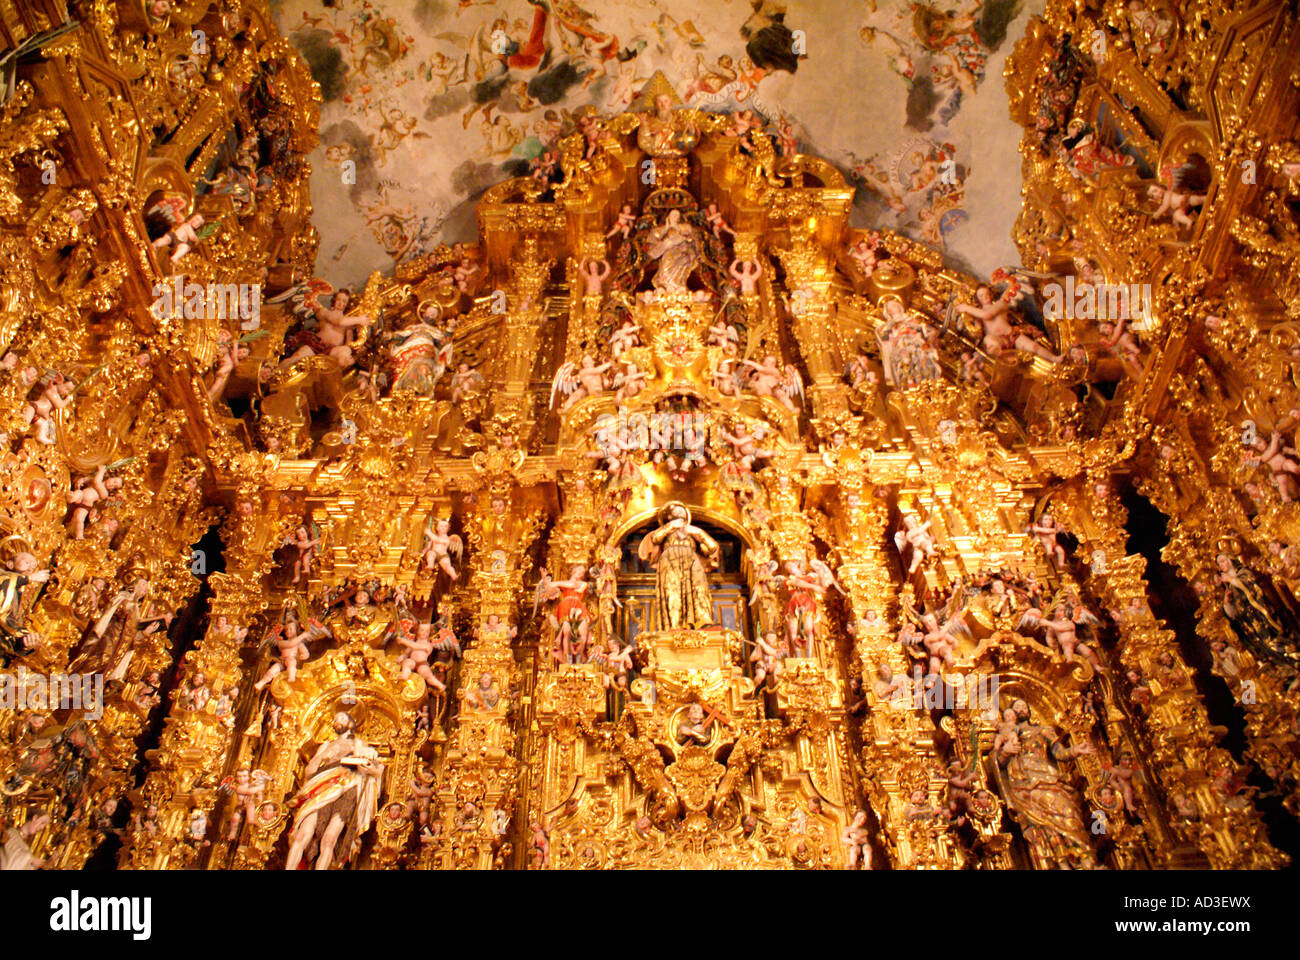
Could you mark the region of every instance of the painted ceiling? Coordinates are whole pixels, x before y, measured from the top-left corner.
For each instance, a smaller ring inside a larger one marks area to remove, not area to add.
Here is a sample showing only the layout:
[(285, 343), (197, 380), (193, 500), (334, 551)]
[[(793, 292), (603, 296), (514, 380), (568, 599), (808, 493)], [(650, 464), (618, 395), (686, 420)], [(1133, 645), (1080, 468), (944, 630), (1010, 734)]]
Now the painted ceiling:
[(573, 127), (573, 114), (589, 104), (602, 113), (624, 112), (656, 70), (665, 73), (686, 105), (711, 110), (754, 109), (802, 150), (834, 162), (856, 188), (854, 226), (890, 227), (941, 249), (952, 264), (983, 274), (1019, 260), (1009, 235), (1020, 207), (1020, 130), (1009, 118), (1002, 70), (1006, 57), (1044, 0), (631, 0), (363, 0), (271, 0), (279, 27), (308, 62), (322, 91), (321, 146), (312, 157), (311, 189), (321, 244), (316, 273), (334, 284), (352, 284), (441, 243), (474, 238), (473, 203), (486, 187), (527, 170), (529, 161)]

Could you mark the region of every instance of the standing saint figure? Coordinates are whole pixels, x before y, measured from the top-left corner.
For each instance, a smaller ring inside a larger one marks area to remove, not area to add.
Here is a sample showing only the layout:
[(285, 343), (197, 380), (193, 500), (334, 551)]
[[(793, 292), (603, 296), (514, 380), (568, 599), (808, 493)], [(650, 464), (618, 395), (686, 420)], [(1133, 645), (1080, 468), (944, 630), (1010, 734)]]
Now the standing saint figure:
[(345, 864), (353, 857), (377, 810), (379, 793), (385, 768), (376, 750), (355, 734), (355, 722), (346, 712), (335, 713), (333, 724), (336, 737), (320, 747), (309, 762), (304, 772), (302, 785), (291, 802), (296, 811), (286, 869), (295, 870), (305, 857), (319, 870), (329, 869), (336, 859)]
[(687, 280), (701, 258), (699, 241), (692, 226), (682, 221), (680, 210), (673, 209), (669, 211), (663, 224), (650, 231), (646, 248), (647, 259), (660, 262), (651, 283), (657, 292), (680, 293), (687, 289)]
[(664, 506), (659, 515), (661, 526), (644, 537), (638, 548), (638, 557), (655, 565), (656, 572), (656, 600), (660, 629), (696, 628), (713, 625), (712, 603), (708, 584), (705, 559), (715, 562), (719, 551), (719, 544), (703, 530), (692, 525), (689, 509), (679, 501), (672, 501)]

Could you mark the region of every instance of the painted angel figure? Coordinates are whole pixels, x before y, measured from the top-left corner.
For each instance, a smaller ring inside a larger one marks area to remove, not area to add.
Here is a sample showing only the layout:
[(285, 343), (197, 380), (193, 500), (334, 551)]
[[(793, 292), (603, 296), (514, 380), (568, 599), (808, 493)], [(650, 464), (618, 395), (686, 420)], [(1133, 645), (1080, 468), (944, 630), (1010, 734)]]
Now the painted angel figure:
[(718, 208), (716, 203), (711, 202), (706, 206), (704, 213), (707, 224), (715, 236), (720, 239), (723, 231), (735, 237), (735, 232), (728, 224), (725, 218)]
[(848, 247), (847, 254), (857, 265), (864, 277), (871, 277), (877, 265), (878, 260), (876, 253), (880, 243), (878, 234), (873, 233), (863, 237)]
[(265, 770), (242, 767), (233, 776), (225, 778), (218, 787), (219, 792), (234, 794), (236, 805), (230, 816), (227, 840), (233, 842), (237, 839), (241, 828), (244, 824), (252, 821), (256, 807), (264, 794), (266, 785), (272, 778)]
[(755, 665), (753, 681), (756, 693), (762, 689), (768, 676), (778, 680), (784, 672), (784, 659), (789, 653), (788, 644), (778, 638), (775, 632), (769, 631), (762, 636), (755, 636), (755, 648), (749, 659)]
[(801, 656), (810, 657), (814, 656), (814, 642), (820, 617), (817, 601), (826, 591), (821, 576), (806, 571), (803, 564), (796, 560), (790, 560), (785, 565), (786, 572), (777, 578), (789, 591), (785, 612), (788, 640), (792, 648), (801, 652)]
[(291, 547), (297, 552), (293, 565), (293, 574), (292, 583), (296, 585), (303, 579), (309, 579), (316, 552), (321, 542), (320, 529), (313, 520), (310, 534), (306, 525), (300, 525), (296, 530), (293, 535), (285, 540), (285, 545)]
[(450, 519), (430, 517), (425, 530), (424, 563), (429, 570), (440, 569), (453, 580), (458, 580), (459, 574), (453, 566), (451, 556), (455, 556), (458, 563), (463, 557), (463, 541), (459, 536), (450, 533)]
[(173, 246), (170, 262), (174, 264), (180, 261), (202, 240), (214, 233), (217, 228), (216, 224), (205, 225), (205, 219), (201, 214), (195, 213), (186, 216), (184, 212), (186, 204), (183, 197), (165, 197), (146, 211), (146, 216), (159, 216), (170, 225), (168, 231), (152, 243), (153, 248), (160, 251)]
[(920, 524), (914, 516), (903, 515), (903, 529), (895, 533), (894, 540), (901, 557), (907, 547), (911, 547), (911, 558), (908, 575), (912, 575), (922, 563), (935, 556), (937, 552), (935, 546), (933, 537), (929, 532), (931, 521)]
[(599, 296), (603, 290), (603, 285), (612, 270), (608, 261), (604, 259), (587, 259), (579, 272), (583, 280), (585, 292), (588, 296)]
[(647, 376), (634, 362), (627, 362), (625, 370), (617, 373), (610, 386), (615, 390), (615, 398), (620, 403), (639, 394), (646, 384)]
[(1090, 661), (1097, 670), (1104, 670), (1104, 666), (1090, 644), (1080, 639), (1077, 633), (1081, 625), (1088, 628), (1101, 622), (1084, 608), (1075, 609), (1070, 603), (1062, 603), (1053, 608), (1049, 616), (1037, 608), (1029, 608), (1021, 618), (1018, 628), (1034, 630), (1042, 629), (1050, 646), (1061, 651), (1067, 662), (1073, 662), (1076, 650)]
[(550, 402), (553, 407), (558, 394), (565, 394), (568, 398), (560, 408), (562, 412), (586, 397), (599, 395), (605, 391), (605, 374), (613, 365), (609, 362), (597, 365), (590, 355), (584, 355), (578, 364), (568, 360), (560, 366), (553, 381)]
[(445, 684), (433, 673), (429, 662), (436, 646), (433, 635), (433, 623), (418, 623), (412, 635), (404, 630), (399, 632), (396, 638), (398, 644), (405, 649), (398, 661), (399, 672), (397, 680), (404, 681), (414, 672), (419, 675), (430, 688), (440, 691), (445, 691)]
[(780, 566), (778, 560), (763, 560), (751, 550), (748, 550), (753, 571), (753, 582), (749, 604), (752, 606), (760, 601), (775, 600), (776, 595), (775, 590), (778, 583), (778, 573)]
[(94, 475), (80, 478), (67, 495), (67, 503), (71, 512), (67, 522), (68, 530), (76, 540), (84, 540), (86, 524), (94, 519), (97, 506), (111, 497), (113, 491), (120, 490), (124, 482), (121, 477), (105, 477), (107, 467), (101, 464)]
[(762, 265), (757, 261), (736, 259), (729, 265), (728, 272), (738, 285), (742, 295), (747, 297), (755, 295), (757, 291), (757, 283), (764, 271)]
[(451, 381), (451, 403), (458, 403), (481, 390), (485, 383), (484, 376), (476, 369), (472, 368), (466, 363), (461, 363)]
[(846, 362), (843, 373), (845, 379), (855, 390), (865, 385), (873, 386), (876, 378), (869, 359), (865, 354), (859, 352)]
[(1101, 347), (1118, 357), (1129, 367), (1141, 372), (1142, 364), (1142, 349), (1127, 329), (1128, 319), (1121, 319), (1116, 323), (1109, 321), (1099, 322), (1097, 329), (1102, 336)]
[(1016, 294), (1014, 285), (997, 298), (993, 297), (991, 289), (982, 283), (976, 290), (977, 305), (960, 303), (955, 306), (956, 311), (972, 317), (981, 323), (983, 349), (992, 357), (1001, 357), (1014, 349), (1024, 351), (1054, 363), (1059, 363), (1063, 358), (1033, 338), (1034, 328), (1021, 324), (1012, 324), (1009, 320), (1012, 299)]
[(253, 686), (259, 692), (282, 672), (286, 673), (289, 683), (295, 682), (298, 664), (310, 658), (309, 643), (331, 634), (330, 629), (314, 620), (306, 631), (302, 630), (296, 616), (288, 614), (281, 625), (268, 634), (262, 645), (274, 642), (277, 649), (277, 657), (264, 674)]
[(1029, 531), (1038, 541), (1049, 558), (1060, 568), (1065, 567), (1066, 557), (1064, 548), (1058, 541), (1058, 536), (1064, 531), (1056, 521), (1050, 512), (1044, 512), (1037, 523), (1031, 524)]
[(1189, 168), (1186, 164), (1176, 168), (1171, 165), (1167, 165), (1161, 170), (1163, 182), (1149, 185), (1146, 192), (1148, 198), (1158, 202), (1159, 206), (1151, 215), (1152, 221), (1159, 221), (1168, 215), (1177, 226), (1191, 228), (1196, 223), (1190, 209), (1203, 206), (1207, 196), (1200, 194), (1195, 194), (1183, 186), (1184, 179)]
[(610, 336), (609, 343), (613, 359), (617, 361), (623, 352), (641, 345), (639, 330), (635, 321), (630, 318), (622, 323)]
[[(324, 281), (312, 280), (304, 286), (294, 312), (314, 318), (318, 325), (316, 330), (304, 329), (295, 334), (287, 343), (289, 353), (279, 366), (283, 368), (309, 356), (328, 356), (345, 369), (353, 365), (356, 360), (350, 345), (353, 339), (353, 331), (362, 327), (368, 327), (374, 322), (371, 317), (348, 313), (352, 303), (352, 293), (345, 288), (337, 290)], [(321, 300), (328, 297), (328, 307)]]
[(767, 355), (762, 362), (743, 360), (741, 364), (752, 368), (748, 383), (749, 389), (760, 396), (773, 397), (793, 412), (797, 408), (792, 397), (797, 396), (803, 402), (803, 381), (797, 369), (792, 363), (780, 366), (775, 355)]
[(629, 234), (635, 223), (635, 214), (631, 203), (625, 203), (621, 207), (613, 226), (605, 235), (607, 239), (619, 233), (625, 241)]
[(735, 326), (728, 323), (720, 317), (708, 330), (707, 345), (721, 348), (726, 356), (730, 357), (735, 356), (738, 350), (739, 335)]

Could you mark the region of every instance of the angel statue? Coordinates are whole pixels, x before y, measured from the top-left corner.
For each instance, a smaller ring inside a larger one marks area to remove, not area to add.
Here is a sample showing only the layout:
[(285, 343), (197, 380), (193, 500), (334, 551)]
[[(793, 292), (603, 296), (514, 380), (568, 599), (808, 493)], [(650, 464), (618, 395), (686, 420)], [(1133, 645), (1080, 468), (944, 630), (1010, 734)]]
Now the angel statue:
[(921, 564), (936, 554), (933, 536), (929, 533), (930, 521), (920, 525), (915, 517), (903, 515), (903, 529), (895, 532), (894, 539), (901, 558), (909, 545), (911, 549), (911, 562), (907, 572), (909, 576), (914, 573)]
[(682, 221), (680, 210), (674, 209), (669, 211), (663, 224), (651, 230), (648, 235), (646, 251), (648, 260), (658, 260), (659, 264), (652, 281), (655, 292), (680, 293), (686, 291), (688, 278), (700, 260), (700, 244), (693, 227)]
[(185, 257), (200, 241), (213, 234), (217, 228), (216, 224), (206, 224), (202, 214), (194, 213), (187, 217), (184, 213), (185, 201), (181, 196), (165, 197), (145, 212), (148, 217), (159, 216), (169, 224), (167, 232), (152, 242), (154, 249), (161, 251), (172, 246), (170, 262), (175, 264)]
[[(287, 346), (291, 353), (279, 364), (283, 368), (309, 356), (328, 356), (346, 370), (354, 364), (355, 358), (350, 344), (353, 338), (352, 330), (359, 327), (367, 327), (373, 322), (371, 317), (347, 313), (352, 304), (352, 293), (345, 288), (336, 291), (325, 281), (313, 280), (304, 285), (301, 302), (295, 308), (295, 312), (314, 319), (318, 325), (315, 330), (303, 329), (288, 340)], [(328, 307), (320, 299), (328, 295)]]
[(614, 365), (609, 362), (597, 365), (592, 357), (585, 354), (577, 365), (572, 361), (567, 361), (559, 367), (553, 381), (550, 401), (553, 406), (558, 395), (563, 394), (569, 397), (561, 407), (561, 412), (565, 411), (585, 397), (600, 395), (606, 389), (605, 374)]
[(780, 366), (775, 355), (767, 355), (762, 362), (743, 360), (741, 364), (751, 368), (748, 383), (749, 389), (760, 396), (773, 397), (793, 412), (797, 409), (792, 397), (797, 396), (803, 401), (803, 381), (797, 369), (792, 363)]
[(286, 870), (297, 870), (304, 859), (313, 861), (316, 870), (328, 870), (336, 861), (343, 865), (355, 856), (376, 812), (385, 768), (376, 750), (356, 734), (354, 721), (346, 712), (335, 713), (333, 726), (335, 738), (323, 744), (307, 764), (301, 786), (289, 805), (296, 808), (286, 866)]
[(242, 767), (234, 775), (226, 777), (219, 785), (218, 792), (234, 794), (235, 807), (230, 816), (227, 836), (227, 840), (232, 842), (237, 839), (241, 828), (244, 824), (252, 821), (257, 803), (262, 799), (267, 782), (273, 779), (265, 770)]
[(713, 625), (712, 604), (706, 573), (706, 560), (715, 561), (720, 549), (718, 543), (703, 530), (693, 525), (689, 509), (679, 501), (672, 501), (664, 506), (659, 513), (660, 527), (645, 536), (638, 545), (638, 557), (654, 565), (656, 572), (656, 601), (660, 629), (698, 628)]
[(429, 569), (441, 568), (452, 580), (457, 580), (459, 575), (452, 564), (451, 555), (455, 555), (457, 562), (461, 560), (463, 553), (463, 541), (459, 536), (450, 533), (450, 520), (445, 518), (435, 518), (431, 516), (425, 530), (424, 562)]

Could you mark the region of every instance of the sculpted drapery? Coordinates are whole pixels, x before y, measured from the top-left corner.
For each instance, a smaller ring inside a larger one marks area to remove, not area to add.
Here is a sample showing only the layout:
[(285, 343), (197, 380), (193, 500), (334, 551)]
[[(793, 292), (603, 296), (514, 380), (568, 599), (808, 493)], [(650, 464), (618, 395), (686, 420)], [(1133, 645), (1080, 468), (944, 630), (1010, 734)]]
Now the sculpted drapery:
[(660, 514), (661, 526), (642, 539), (637, 553), (641, 558), (654, 563), (656, 571), (656, 598), (660, 629), (705, 627), (713, 623), (711, 598), (708, 585), (705, 558), (716, 558), (719, 546), (704, 530), (692, 525), (689, 510), (679, 502), (675, 501), (666, 505)]

